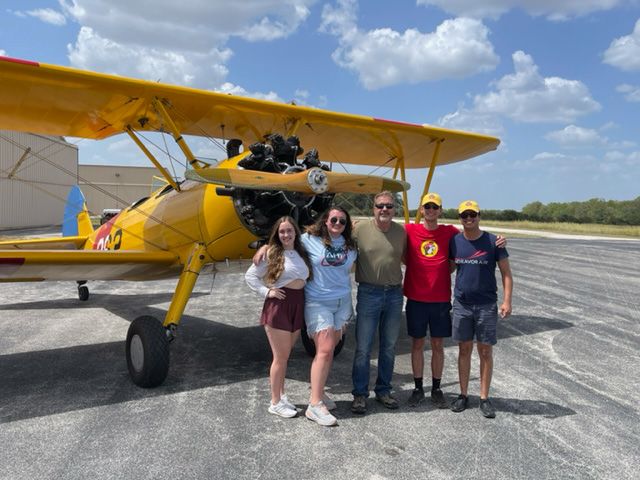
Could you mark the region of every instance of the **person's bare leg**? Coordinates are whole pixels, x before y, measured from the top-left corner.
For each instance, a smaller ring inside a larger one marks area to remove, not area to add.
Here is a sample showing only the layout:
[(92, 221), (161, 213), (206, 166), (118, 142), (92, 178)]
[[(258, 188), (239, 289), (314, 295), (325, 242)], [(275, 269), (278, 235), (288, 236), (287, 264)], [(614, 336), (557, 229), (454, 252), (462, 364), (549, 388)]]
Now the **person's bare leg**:
[(492, 349), (492, 345), (480, 343), (477, 343), (477, 349), (480, 361), (480, 398), (484, 400), (488, 398), (492, 376), (493, 364)]
[(311, 391), (310, 404), (315, 405), (321, 401), (323, 395), (326, 382), (333, 360), (333, 354), (336, 343), (336, 333), (333, 329), (329, 328), (316, 333), (314, 336), (314, 340), (316, 348), (316, 354), (312, 362), (310, 375)]
[(459, 342), (459, 348), (458, 367), (460, 390), (462, 395), (467, 396), (468, 386), (470, 374), (471, 356), (473, 348), (473, 341)]
[(269, 326), (265, 326), (265, 331), (271, 347), (273, 358), (270, 369), (271, 401), (274, 405), (278, 403), (284, 390), (284, 381), (286, 374), (288, 360), (291, 350), (292, 345), (290, 332), (273, 328)]

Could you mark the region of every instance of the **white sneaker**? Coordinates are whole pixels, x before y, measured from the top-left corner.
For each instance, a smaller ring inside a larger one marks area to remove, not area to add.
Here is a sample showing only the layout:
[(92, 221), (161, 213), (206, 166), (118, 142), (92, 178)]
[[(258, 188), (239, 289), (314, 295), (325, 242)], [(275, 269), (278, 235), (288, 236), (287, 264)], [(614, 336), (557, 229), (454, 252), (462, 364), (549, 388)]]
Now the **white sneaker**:
[(326, 407), (329, 411), (334, 410), (338, 407), (334, 401), (324, 392), (322, 397), (322, 401)]
[(291, 402), (289, 400), (286, 394), (283, 394), (281, 397), (281, 402), (291, 409), (295, 410), (298, 414), (299, 413), (303, 410), (297, 407)]
[(268, 409), (268, 412), (275, 415), (286, 418), (291, 418), (296, 416), (298, 412), (295, 408), (291, 408), (283, 402), (282, 397), (281, 400), (275, 405), (271, 403)]
[(309, 404), (306, 410), (305, 415), (308, 419), (314, 421), (320, 425), (325, 426), (330, 426), (337, 425), (337, 419), (329, 412), (327, 408), (321, 400), (315, 405)]

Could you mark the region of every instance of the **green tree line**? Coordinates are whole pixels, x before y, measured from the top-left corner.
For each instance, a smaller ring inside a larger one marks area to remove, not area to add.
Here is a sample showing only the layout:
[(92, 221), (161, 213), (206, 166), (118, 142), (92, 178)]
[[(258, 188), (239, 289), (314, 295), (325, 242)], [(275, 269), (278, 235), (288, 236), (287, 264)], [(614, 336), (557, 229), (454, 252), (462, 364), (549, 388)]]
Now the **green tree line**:
[[(489, 220), (508, 221), (568, 222), (573, 223), (586, 223), (616, 225), (640, 225), (640, 196), (632, 200), (624, 201), (606, 200), (596, 198), (581, 202), (553, 202), (546, 205), (538, 201), (527, 204), (519, 211), (510, 209), (500, 210), (482, 210), (482, 218)], [(457, 209), (445, 209), (442, 215), (446, 218), (457, 218)]]
[[(640, 225), (640, 196), (632, 200), (624, 201), (606, 200), (596, 198), (581, 202), (550, 203), (546, 205), (538, 201), (527, 204), (519, 211), (511, 209), (499, 210), (482, 210), (482, 218), (487, 220), (510, 221), (568, 222), (573, 223), (588, 223), (614, 225)], [(349, 211), (352, 216), (367, 216), (372, 214), (373, 206), (373, 195), (351, 194), (339, 194), (334, 198), (334, 203), (343, 207)], [(450, 208), (443, 211), (443, 218), (455, 219), (458, 215), (456, 208)], [(402, 196), (397, 195), (397, 201), (396, 216), (403, 216)], [(415, 217), (417, 211), (414, 209), (410, 211), (410, 217)]]

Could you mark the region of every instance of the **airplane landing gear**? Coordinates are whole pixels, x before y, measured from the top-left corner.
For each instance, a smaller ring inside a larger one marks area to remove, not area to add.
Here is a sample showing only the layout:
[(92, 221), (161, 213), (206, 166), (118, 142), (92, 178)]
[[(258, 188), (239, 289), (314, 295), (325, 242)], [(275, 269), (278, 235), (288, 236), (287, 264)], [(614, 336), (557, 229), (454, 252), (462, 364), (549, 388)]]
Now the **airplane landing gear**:
[[(306, 351), (311, 357), (315, 357), (316, 349), (314, 341), (308, 336), (307, 331), (306, 325), (303, 323), (301, 331), (301, 337), (303, 345)], [(334, 350), (334, 358), (338, 356), (342, 349), (343, 348), (346, 335), (344, 332), (340, 341), (336, 346)]]
[(142, 316), (135, 319), (131, 324), (128, 330), (126, 342), (126, 356), (128, 369), (133, 382), (140, 387), (149, 388), (155, 387), (163, 383), (168, 374), (170, 355), (168, 330), (155, 318), (151, 316)]
[(78, 281), (78, 297), (80, 301), (87, 301), (89, 298), (89, 290), (87, 286), (85, 285), (87, 281)]

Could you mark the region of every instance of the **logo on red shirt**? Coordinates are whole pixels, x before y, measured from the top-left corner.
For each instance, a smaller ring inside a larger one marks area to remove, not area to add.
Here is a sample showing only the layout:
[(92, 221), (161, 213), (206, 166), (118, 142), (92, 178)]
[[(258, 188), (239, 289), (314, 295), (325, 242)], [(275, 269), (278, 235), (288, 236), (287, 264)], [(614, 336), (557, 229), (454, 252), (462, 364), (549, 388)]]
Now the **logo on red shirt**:
[(421, 253), (426, 257), (431, 257), (435, 256), (438, 252), (439, 248), (438, 249), (438, 244), (433, 240), (426, 240), (421, 244), (420, 249)]

